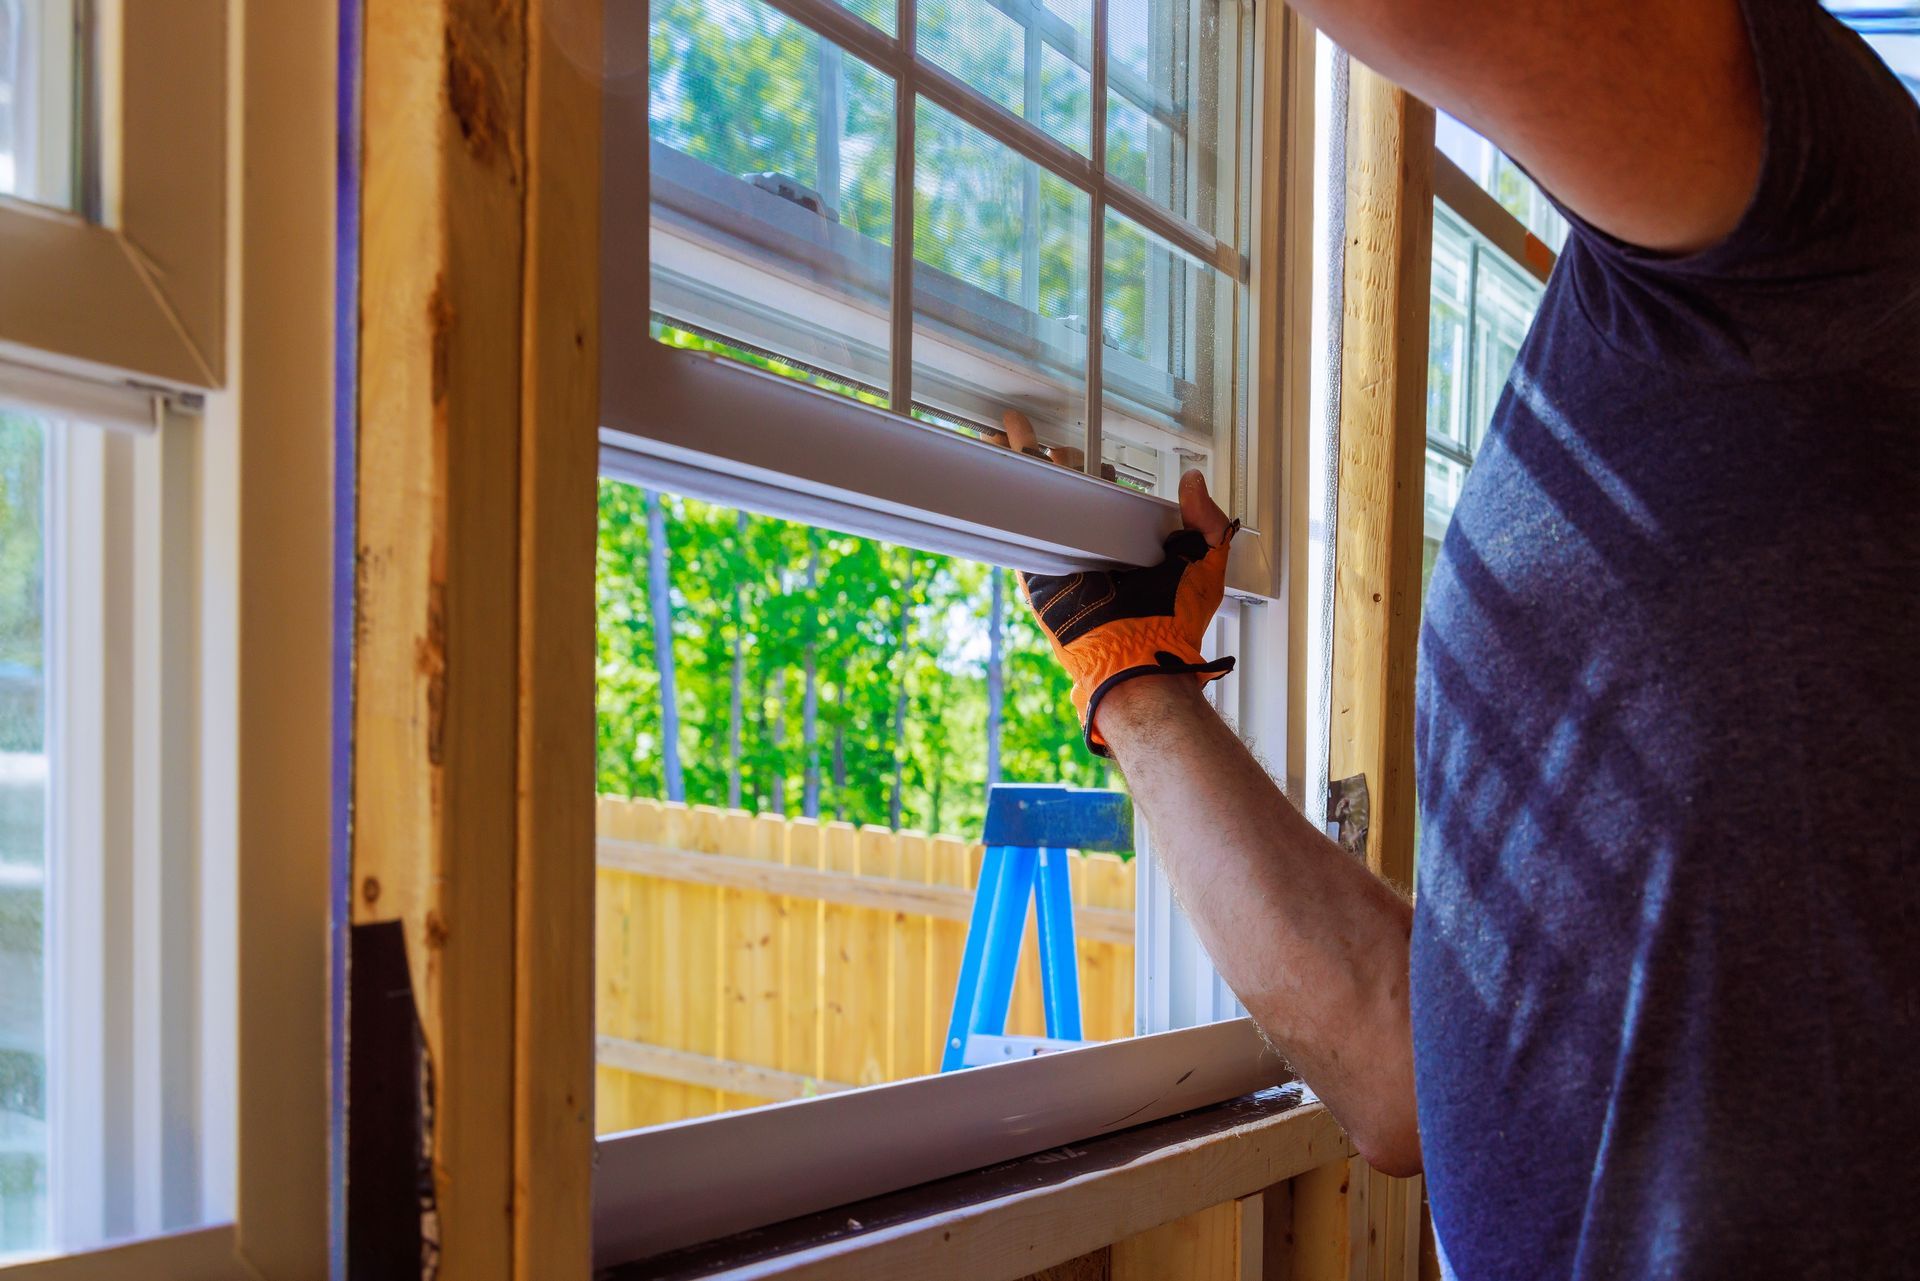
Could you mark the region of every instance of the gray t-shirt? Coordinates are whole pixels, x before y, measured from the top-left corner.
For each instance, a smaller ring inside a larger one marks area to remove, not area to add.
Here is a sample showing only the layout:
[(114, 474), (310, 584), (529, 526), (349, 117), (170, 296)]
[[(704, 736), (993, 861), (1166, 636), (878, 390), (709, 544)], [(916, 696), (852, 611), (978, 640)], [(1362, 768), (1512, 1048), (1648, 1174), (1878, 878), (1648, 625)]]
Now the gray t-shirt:
[(1437, 1239), (1459, 1277), (1920, 1277), (1920, 109), (1864, 45), (1809, 0), (1744, 0), (1764, 92), (1768, 143), (1757, 196), (1727, 241), (1691, 257), (1659, 257), (1576, 225), (1467, 484), (1432, 580), (1421, 641), (1417, 731), (1423, 834), (1411, 963), (1419, 1110)]

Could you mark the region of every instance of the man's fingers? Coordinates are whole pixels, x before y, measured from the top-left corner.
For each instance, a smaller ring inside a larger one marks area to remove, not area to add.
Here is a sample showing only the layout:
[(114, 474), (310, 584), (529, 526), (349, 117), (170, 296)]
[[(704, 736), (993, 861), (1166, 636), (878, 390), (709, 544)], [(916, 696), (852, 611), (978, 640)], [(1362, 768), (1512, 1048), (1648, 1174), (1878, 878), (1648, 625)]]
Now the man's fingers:
[(1226, 514), (1209, 495), (1204, 475), (1199, 470), (1188, 470), (1181, 477), (1179, 488), (1180, 509), (1183, 525), (1200, 532), (1210, 547), (1215, 546), (1225, 537), (1230, 523)]

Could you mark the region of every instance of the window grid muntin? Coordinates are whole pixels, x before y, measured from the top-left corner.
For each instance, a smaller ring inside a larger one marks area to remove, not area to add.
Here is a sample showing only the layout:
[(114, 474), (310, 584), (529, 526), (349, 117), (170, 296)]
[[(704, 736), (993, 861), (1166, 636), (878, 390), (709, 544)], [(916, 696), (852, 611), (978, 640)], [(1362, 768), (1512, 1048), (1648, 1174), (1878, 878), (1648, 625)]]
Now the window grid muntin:
[[(1107, 62), (1107, 0), (1092, 0), (1088, 155), (1084, 156), (1044, 131), (1037, 123), (1010, 112), (916, 52), (916, 0), (896, 0), (896, 34), (890, 35), (834, 0), (763, 0), (767, 5), (895, 79), (896, 105), (890, 409), (909, 414), (912, 404), (914, 114), (917, 101), (923, 97), (1089, 195), (1090, 207), (1085, 426), (1085, 455), (1088, 474), (1099, 475), (1102, 458), (1103, 337), (1102, 310), (1105, 212), (1110, 207), (1187, 254), (1213, 265), (1244, 291), (1250, 262), (1232, 243), (1207, 231), (1106, 173)], [(1239, 204), (1249, 194), (1240, 189), (1233, 198)], [(1235, 188), (1247, 185), (1234, 173)], [(1236, 134), (1249, 132), (1240, 121)]]
[[(925, 98), (1141, 224), (1188, 253), (1206, 260), (1244, 285), (1248, 274), (1248, 260), (1229, 240), (1219, 237), (1093, 166), (1093, 161), (1030, 122), (1005, 110), (936, 64), (908, 50), (909, 46), (830, 0), (761, 0), (765, 4), (850, 52)], [(1104, 112), (1103, 94), (1095, 94), (1089, 109)]]

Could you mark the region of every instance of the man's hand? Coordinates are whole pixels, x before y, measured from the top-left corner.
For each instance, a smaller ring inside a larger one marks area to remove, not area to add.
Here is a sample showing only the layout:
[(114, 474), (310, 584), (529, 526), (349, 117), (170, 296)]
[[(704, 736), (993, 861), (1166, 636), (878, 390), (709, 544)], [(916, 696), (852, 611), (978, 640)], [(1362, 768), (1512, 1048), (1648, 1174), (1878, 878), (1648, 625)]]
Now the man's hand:
[(1182, 528), (1165, 541), (1166, 557), (1159, 565), (1133, 570), (1094, 571), (1062, 576), (1021, 575), (1028, 602), (1073, 682), (1073, 695), (1090, 751), (1110, 755), (1096, 717), (1104, 698), (1121, 683), (1140, 677), (1195, 677), (1202, 684), (1232, 671), (1233, 657), (1206, 660), (1199, 649), (1205, 630), (1222, 599), (1230, 541), (1237, 527), (1209, 497), (1201, 473), (1192, 470), (1181, 478)]

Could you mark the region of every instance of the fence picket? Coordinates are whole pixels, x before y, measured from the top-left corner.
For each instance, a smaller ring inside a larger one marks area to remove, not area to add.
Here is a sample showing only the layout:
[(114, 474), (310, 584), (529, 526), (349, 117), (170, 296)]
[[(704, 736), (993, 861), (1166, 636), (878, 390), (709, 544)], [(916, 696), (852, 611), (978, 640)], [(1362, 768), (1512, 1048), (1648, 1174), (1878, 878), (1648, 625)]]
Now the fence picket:
[[(934, 919), (930, 924), (930, 984), (934, 1036), (944, 1036), (949, 1023), (966, 941), (967, 922)], [(930, 879), (936, 883), (970, 888), (977, 884), (977, 873), (968, 844), (950, 837), (933, 837), (931, 841), (931, 864)]]
[[(884, 1080), (885, 1040), (884, 1025), (888, 958), (885, 948), (875, 940), (869, 921), (873, 911), (829, 902), (823, 913), (823, 1008), (822, 1027), (824, 1075), (830, 1079), (864, 1085)], [(849, 876), (859, 875), (859, 831), (847, 823), (832, 823), (824, 829), (825, 869)]]
[[(782, 994), (786, 1028), (786, 1070), (815, 1079), (824, 1078), (822, 1019), (824, 1007), (823, 978), (824, 946), (823, 919), (825, 904), (819, 900), (788, 898), (784, 900), (788, 938)], [(787, 825), (787, 859), (791, 866), (822, 870), (826, 867), (824, 832), (815, 820), (798, 820)]]
[[(928, 1074), (939, 1067), (935, 1052), (940, 1034), (935, 1028), (931, 1009), (930, 922), (926, 916), (899, 911), (893, 913), (891, 932), (893, 948), (892, 1053), (891, 1078), (902, 1079)], [(924, 883), (931, 879), (929, 840), (924, 833), (902, 831), (889, 843), (893, 846), (892, 867), (888, 874), (900, 880)]]
[[(855, 920), (860, 939), (860, 954), (870, 958), (866, 990), (862, 995), (865, 1012), (860, 1024), (866, 1050), (861, 1074), (849, 1079), (861, 1085), (899, 1079), (893, 1060), (896, 1015), (899, 1007), (896, 997), (897, 959), (894, 946), (895, 912), (866, 908), (856, 914)], [(893, 879), (897, 854), (896, 835), (889, 829), (865, 824), (858, 830), (858, 875)]]
[[(779, 917), (775, 897), (761, 891), (731, 888), (721, 891), (722, 935), (718, 1057), (775, 1068), (779, 1052), (779, 1012), (777, 1007), (780, 967)], [(718, 853), (773, 862), (782, 862), (784, 827), (775, 816), (756, 817), (741, 811), (728, 811), (718, 815)], [(754, 1106), (769, 1100), (752, 1095), (724, 1094), (721, 1103), (726, 1110)]]
[[(721, 1058), (721, 1011), (722, 893), (717, 887), (674, 885), (662, 901), (670, 920), (666, 933), (673, 941), (662, 969), (676, 978), (666, 989), (662, 1022), (667, 1038), (657, 1042), (666, 1047)], [(668, 844), (699, 853), (717, 853), (719, 810), (709, 806), (695, 806), (684, 809), (667, 807)], [(694, 1090), (703, 1114), (724, 1109), (722, 1092), (709, 1089)], [(679, 836), (672, 835), (678, 817)]]
[(1039, 958), (1036, 913), (1030, 903), (1020, 949), (1017, 976), (1007, 1026), (1008, 1035), (1045, 1036), (1044, 1002), (1039, 970)]
[[(1105, 1040), (1133, 1035), (1134, 949), (1110, 943), (1082, 941), (1079, 948), (1085, 1035), (1090, 1039)], [(1074, 860), (1081, 865), (1085, 898), (1075, 900), (1097, 907), (1132, 909), (1133, 865), (1109, 854), (1093, 854)]]
[[(596, 1031), (601, 1034), (629, 1038), (635, 1036), (634, 1010), (644, 996), (631, 984), (632, 952), (637, 942), (633, 919), (632, 876), (602, 869), (596, 879)], [(640, 1084), (624, 1071), (597, 1065), (595, 1083), (595, 1132), (602, 1135), (631, 1127), (629, 1091)], [(629, 836), (631, 827), (624, 798), (599, 797), (596, 814), (597, 831), (608, 835)]]

